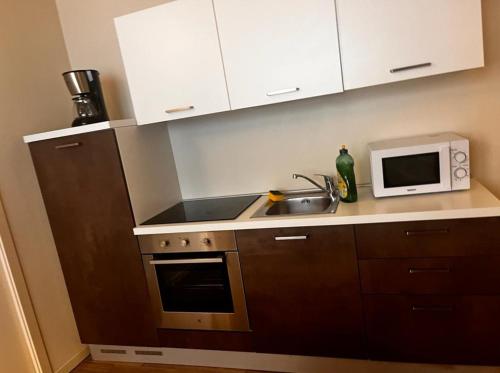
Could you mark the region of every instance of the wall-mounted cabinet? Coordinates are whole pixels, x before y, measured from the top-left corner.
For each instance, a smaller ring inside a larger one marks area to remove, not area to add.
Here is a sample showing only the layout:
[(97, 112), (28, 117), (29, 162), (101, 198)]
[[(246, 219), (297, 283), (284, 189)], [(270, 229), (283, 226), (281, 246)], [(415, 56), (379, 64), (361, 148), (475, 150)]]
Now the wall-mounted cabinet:
[(340, 58), (338, 44), (335, 3), (331, 0), (276, 0), (272, 1), (260, 0), (253, 1), (241, 0), (214, 0), (216, 14), (228, 88), (232, 109), (238, 109), (275, 103), (334, 93), (343, 92)]
[(138, 124), (148, 124), (230, 110), (212, 0), (181, 0), (116, 19), (119, 40), (136, 117)]
[(339, 32), (342, 60), (344, 84), (346, 90), (468, 69), (484, 66), (482, 30), (481, 0), (337, 0)]
[(484, 66), (481, 8), (480, 0), (276, 0), (176, 0), (147, 10), (117, 18), (116, 23), (123, 58), (138, 124), (154, 123), (335, 93), (351, 89)]

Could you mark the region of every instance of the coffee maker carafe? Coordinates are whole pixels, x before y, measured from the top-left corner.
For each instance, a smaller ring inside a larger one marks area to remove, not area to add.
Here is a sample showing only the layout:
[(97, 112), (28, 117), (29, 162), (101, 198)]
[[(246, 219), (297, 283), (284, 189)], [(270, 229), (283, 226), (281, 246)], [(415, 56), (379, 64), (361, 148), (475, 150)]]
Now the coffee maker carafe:
[(95, 70), (76, 70), (63, 73), (63, 77), (72, 96), (76, 116), (72, 124), (73, 127), (95, 123), (107, 121), (109, 120), (105, 105), (99, 78), (99, 72)]

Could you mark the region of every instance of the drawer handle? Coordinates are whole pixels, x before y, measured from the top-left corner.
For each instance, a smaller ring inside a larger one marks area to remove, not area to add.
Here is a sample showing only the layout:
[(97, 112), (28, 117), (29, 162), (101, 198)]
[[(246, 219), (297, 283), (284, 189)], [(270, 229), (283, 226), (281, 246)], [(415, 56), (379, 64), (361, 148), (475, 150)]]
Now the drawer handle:
[(309, 237), (309, 235), (303, 235), (301, 236), (279, 236), (275, 237), (275, 241), (286, 241), (303, 240), (307, 240)]
[(390, 70), (390, 73), (397, 73), (412, 70), (422, 68), (429, 67), (433, 66), (431, 62), (426, 62), (428, 63), (423, 63), (419, 64), (406, 66), (402, 67), (394, 68)]
[(451, 306), (415, 306), (415, 305), (411, 307), (411, 311), (414, 312), (453, 312), (454, 308)]
[(192, 110), (196, 107), (192, 106), (181, 107), (169, 109), (165, 111), (167, 114), (171, 114), (181, 112)]
[(55, 146), (55, 149), (58, 150), (64, 149), (73, 148), (81, 146), (81, 143), (77, 142), (75, 143), (71, 143), (60, 145)]
[(426, 230), (418, 231), (405, 231), (405, 235), (408, 237), (428, 236), (431, 235), (440, 235), (447, 234), (449, 233), (449, 229), (445, 228), (447, 229)]
[(267, 95), (268, 96), (270, 97), (280, 95), (297, 92), (301, 90), (300, 89), (299, 87), (294, 87), (296, 88), (291, 88), (279, 90), (271, 92), (268, 92)]
[(408, 270), (409, 274), (431, 273), (450, 273), (452, 269), (448, 268), (431, 268), (423, 269), (415, 268), (411, 268)]

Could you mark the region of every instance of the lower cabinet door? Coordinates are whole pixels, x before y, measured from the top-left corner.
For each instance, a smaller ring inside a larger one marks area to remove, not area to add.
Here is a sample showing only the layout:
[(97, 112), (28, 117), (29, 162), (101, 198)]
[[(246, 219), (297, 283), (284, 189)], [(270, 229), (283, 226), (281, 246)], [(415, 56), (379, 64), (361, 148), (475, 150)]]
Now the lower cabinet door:
[(253, 339), (254, 349), (258, 352), (309, 355), (357, 357), (362, 356), (363, 324), (360, 289), (352, 225), (337, 227), (250, 230), (237, 232), (237, 238), (250, 322), (250, 326), (253, 331)]
[(493, 364), (500, 362), (500, 355), (498, 345), (498, 336), (500, 332), (500, 297), (494, 296), (405, 296), (383, 295), (367, 295), (364, 299), (369, 354), (371, 358), (383, 360), (447, 363)]

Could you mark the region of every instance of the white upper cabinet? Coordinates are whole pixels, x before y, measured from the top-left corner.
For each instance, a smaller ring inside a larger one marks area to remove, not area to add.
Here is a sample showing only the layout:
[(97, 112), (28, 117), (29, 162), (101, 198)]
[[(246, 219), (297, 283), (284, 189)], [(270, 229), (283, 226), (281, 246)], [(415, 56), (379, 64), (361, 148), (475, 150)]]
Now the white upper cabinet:
[(231, 105), (232, 109), (238, 109), (335, 93), (343, 91), (336, 18), (335, 0), (214, 0), (215, 9)]
[(122, 54), (136, 117), (138, 124), (146, 124), (230, 110), (212, 0), (178, 0), (115, 19)]
[(481, 0), (337, 0), (337, 5), (344, 83), (345, 90), (374, 85), (484, 66), (481, 6)]

